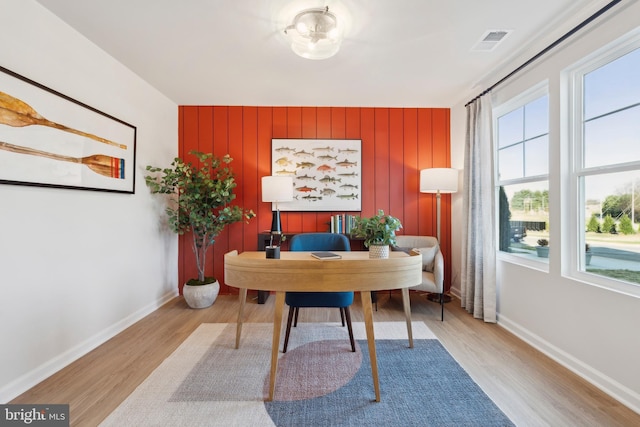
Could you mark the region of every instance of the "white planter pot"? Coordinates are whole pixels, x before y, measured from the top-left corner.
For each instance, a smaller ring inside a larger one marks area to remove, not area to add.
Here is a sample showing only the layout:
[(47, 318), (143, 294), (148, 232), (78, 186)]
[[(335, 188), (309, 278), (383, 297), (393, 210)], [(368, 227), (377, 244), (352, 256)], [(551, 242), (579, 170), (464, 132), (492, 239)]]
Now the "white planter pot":
[(185, 284), (183, 288), (183, 295), (189, 307), (198, 309), (201, 308), (205, 308), (211, 306), (215, 301), (219, 293), (220, 285), (217, 280), (210, 284), (194, 286)]
[(370, 245), (369, 250), (369, 258), (379, 259), (382, 258), (389, 258), (389, 245)]

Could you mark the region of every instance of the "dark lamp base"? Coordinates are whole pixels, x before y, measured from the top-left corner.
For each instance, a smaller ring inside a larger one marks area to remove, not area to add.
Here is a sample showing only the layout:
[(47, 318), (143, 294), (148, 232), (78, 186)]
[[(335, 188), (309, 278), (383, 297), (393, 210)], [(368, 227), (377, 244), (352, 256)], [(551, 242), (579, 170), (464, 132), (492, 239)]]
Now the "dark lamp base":
[[(439, 303), (440, 301), (440, 294), (435, 293), (431, 293), (427, 295), (427, 300)], [(443, 301), (446, 303), (450, 302), (452, 299), (450, 295), (444, 293), (443, 297)]]

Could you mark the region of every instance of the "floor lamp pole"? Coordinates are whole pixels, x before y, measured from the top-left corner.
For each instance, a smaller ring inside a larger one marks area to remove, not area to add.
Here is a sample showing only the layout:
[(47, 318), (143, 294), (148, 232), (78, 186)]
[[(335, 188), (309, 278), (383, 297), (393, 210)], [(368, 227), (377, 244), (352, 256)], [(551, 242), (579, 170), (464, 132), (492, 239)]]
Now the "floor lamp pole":
[(440, 246), (441, 238), (440, 232), (441, 230), (441, 195), (440, 190), (437, 190), (436, 196), (437, 214), (437, 237), (438, 243)]
[[(436, 197), (436, 207), (437, 211), (436, 215), (437, 229), (437, 237), (438, 245), (440, 245), (441, 240), (441, 194), (440, 190), (437, 190)], [(426, 296), (430, 301), (439, 302), (440, 295), (435, 293), (431, 293)], [(445, 303), (451, 301), (451, 297), (447, 294), (443, 294), (443, 299)]]
[[(421, 193), (436, 193), (436, 216), (437, 238), (438, 245), (441, 246), (441, 197), (442, 193), (448, 194), (458, 192), (458, 185), (459, 175), (457, 170), (452, 168), (429, 168), (420, 171), (420, 184), (419, 188)], [(440, 294), (430, 293), (427, 298), (432, 301), (438, 301)], [(449, 302), (452, 298), (445, 294), (444, 297), (445, 302)], [(451, 228), (447, 227), (447, 232)], [(449, 240), (450, 235), (446, 236)]]

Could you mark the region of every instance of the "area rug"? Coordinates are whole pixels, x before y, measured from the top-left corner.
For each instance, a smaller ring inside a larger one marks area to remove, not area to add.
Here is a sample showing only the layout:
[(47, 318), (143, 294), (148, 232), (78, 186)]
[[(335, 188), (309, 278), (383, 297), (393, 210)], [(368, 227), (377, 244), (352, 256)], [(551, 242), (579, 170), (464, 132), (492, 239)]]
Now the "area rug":
[(423, 322), (413, 322), (414, 349), (408, 348), (406, 322), (375, 322), (375, 331), (381, 394), (381, 401), (376, 403), (364, 323), (354, 323), (354, 335), (357, 341), (357, 352), (351, 351), (346, 328), (334, 323), (301, 323), (292, 331), (287, 354), (280, 354), (274, 400), (267, 403), (270, 364), (272, 324), (244, 323), (240, 349), (234, 349), (236, 324), (202, 324), (100, 425), (105, 426), (296, 426), (510, 426), (514, 425), (469, 376), (445, 349)]

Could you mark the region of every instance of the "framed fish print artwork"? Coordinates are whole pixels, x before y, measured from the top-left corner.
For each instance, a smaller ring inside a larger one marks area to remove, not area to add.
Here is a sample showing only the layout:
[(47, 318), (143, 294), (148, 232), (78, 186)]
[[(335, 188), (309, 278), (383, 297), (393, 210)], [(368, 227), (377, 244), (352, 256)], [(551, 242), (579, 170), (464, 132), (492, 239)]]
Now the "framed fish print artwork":
[(272, 139), (272, 176), (291, 176), (293, 180), (293, 202), (278, 202), (278, 208), (282, 211), (361, 211), (361, 180), (361, 140), (311, 139)]
[(135, 160), (136, 128), (123, 121), (7, 69), (0, 67), (0, 184), (8, 184), (127, 193), (135, 193)]

